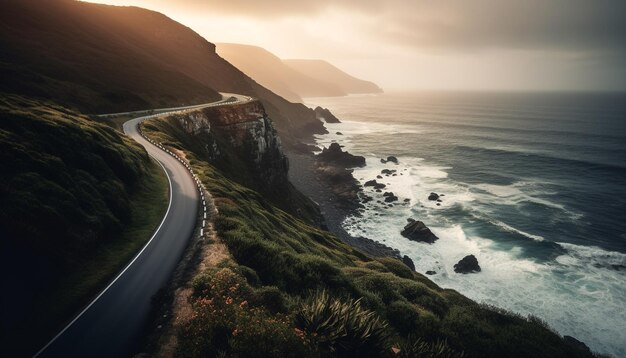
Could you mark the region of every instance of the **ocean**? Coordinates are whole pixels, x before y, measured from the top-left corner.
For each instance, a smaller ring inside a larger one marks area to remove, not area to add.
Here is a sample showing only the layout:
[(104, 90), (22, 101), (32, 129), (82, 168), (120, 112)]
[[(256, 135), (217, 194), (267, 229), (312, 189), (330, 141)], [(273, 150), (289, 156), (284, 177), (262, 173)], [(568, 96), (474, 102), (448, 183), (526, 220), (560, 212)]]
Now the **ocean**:
[[(341, 120), (341, 124), (326, 124), (330, 134), (317, 137), (318, 145), (325, 146), (336, 140), (351, 153), (366, 157), (367, 165), (353, 172), (361, 183), (376, 178), (383, 169), (397, 169), (396, 175), (377, 179), (400, 199), (392, 208), (380, 203), (383, 194), (365, 187), (365, 194), (375, 197), (359, 215), (347, 217), (342, 226), (352, 235), (364, 236), (395, 248), (412, 259), (418, 272), (435, 271), (429, 278), (442, 287), (454, 289), (477, 301), (501, 307), (520, 314), (540, 317), (561, 334), (575, 336), (596, 351), (626, 358), (626, 94), (555, 93), (434, 93), (419, 92), (307, 99), (307, 105), (327, 107)], [(399, 234), (409, 218), (423, 221), (440, 239), (433, 244), (412, 242)], [(480, 273), (463, 275), (454, 272), (453, 265), (469, 253), (476, 256), (482, 269)], [(442, 195), (440, 205), (427, 199), (431, 191)], [(391, 155), (399, 158), (399, 164), (383, 163), (379, 160)]]

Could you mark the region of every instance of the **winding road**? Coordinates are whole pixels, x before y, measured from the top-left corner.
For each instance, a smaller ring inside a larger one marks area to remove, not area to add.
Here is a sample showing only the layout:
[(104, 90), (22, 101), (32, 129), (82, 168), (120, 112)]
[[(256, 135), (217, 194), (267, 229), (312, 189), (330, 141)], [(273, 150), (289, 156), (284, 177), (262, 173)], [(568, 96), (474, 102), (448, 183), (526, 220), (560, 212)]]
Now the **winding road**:
[[(184, 107), (150, 110), (151, 115), (138, 117), (125, 122), (123, 126), (124, 133), (143, 145), (146, 150), (163, 168), (168, 178), (170, 198), (166, 214), (154, 234), (141, 250), (95, 299), (80, 312), (72, 321), (35, 355), (35, 357), (129, 357), (141, 351), (145, 331), (151, 308), (151, 299), (158, 290), (166, 285), (181, 258), (186, 247), (195, 230), (200, 206), (200, 192), (190, 172), (179, 160), (142, 137), (138, 130), (138, 124), (147, 119), (174, 113), (194, 110), (205, 107), (232, 105), (252, 101), (250, 97), (222, 92), (223, 100), (206, 104)], [(103, 117), (149, 113), (147, 111), (103, 115)]]

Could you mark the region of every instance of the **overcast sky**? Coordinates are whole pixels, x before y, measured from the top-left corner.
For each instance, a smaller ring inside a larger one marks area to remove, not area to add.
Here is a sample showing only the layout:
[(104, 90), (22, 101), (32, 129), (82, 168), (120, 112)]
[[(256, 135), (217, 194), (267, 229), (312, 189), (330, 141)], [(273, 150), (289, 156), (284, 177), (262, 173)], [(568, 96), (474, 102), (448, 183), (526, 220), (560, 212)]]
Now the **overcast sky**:
[(357, 77), (375, 81), (386, 90), (403, 89), (537, 90), (626, 90), (626, 0), (349, 0), (97, 0), (97, 2), (121, 5), (135, 5), (159, 11), (190, 27), (212, 42), (228, 42), (258, 45), (283, 58), (318, 58), (327, 60)]

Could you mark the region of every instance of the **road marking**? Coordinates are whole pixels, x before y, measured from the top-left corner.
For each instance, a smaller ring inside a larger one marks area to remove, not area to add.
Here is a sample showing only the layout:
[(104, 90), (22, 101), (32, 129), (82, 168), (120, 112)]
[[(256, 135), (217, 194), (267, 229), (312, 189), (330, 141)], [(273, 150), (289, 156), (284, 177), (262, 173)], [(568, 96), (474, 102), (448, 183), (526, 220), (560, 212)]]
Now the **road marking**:
[(126, 272), (145, 250), (150, 244), (159, 232), (159, 231), (168, 217), (171, 208), (173, 195), (171, 179), (165, 167), (159, 160), (152, 156), (151, 156), (163, 169), (168, 179), (169, 189), (170, 194), (168, 207), (164, 216), (161, 222), (150, 239), (119, 274), (102, 290), (98, 296), (94, 299), (67, 325), (42, 348), (32, 357), (37, 357), (42, 353), (60, 337), (64, 333), (90, 308), (94, 305), (119, 278)]

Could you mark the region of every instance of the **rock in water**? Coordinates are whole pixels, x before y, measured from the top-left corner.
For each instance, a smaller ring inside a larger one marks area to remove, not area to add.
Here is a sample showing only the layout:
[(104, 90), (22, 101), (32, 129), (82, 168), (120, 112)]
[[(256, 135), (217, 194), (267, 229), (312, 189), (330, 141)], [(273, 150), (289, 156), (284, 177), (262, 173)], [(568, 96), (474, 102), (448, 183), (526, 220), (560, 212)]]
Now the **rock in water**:
[(458, 263), (454, 265), (454, 271), (458, 273), (464, 273), (462, 274), (480, 272), (481, 269), (475, 256), (473, 255), (469, 255), (461, 259)]
[(386, 185), (382, 183), (379, 183), (375, 180), (370, 180), (365, 183), (364, 184), (365, 187), (373, 187), (378, 190), (383, 189), (387, 186)]
[(404, 255), (402, 259), (402, 262), (413, 271), (415, 271), (415, 266), (411, 258), (406, 255)]
[(387, 159), (383, 159), (383, 158), (380, 159), (381, 163), (386, 164), (384, 163), (391, 162), (397, 164), (398, 164), (399, 161), (398, 160), (395, 156), (388, 156)]
[(432, 275), (436, 274), (436, 272), (431, 270), (429, 270), (425, 272), (427, 275)]
[(429, 196), (428, 195), (428, 200), (435, 201), (439, 199), (439, 195), (437, 193), (431, 192)]
[(412, 241), (431, 243), (432, 244), (439, 238), (431, 232), (431, 231), (423, 222), (414, 220), (411, 219), (401, 232), (401, 235), (407, 238)]

